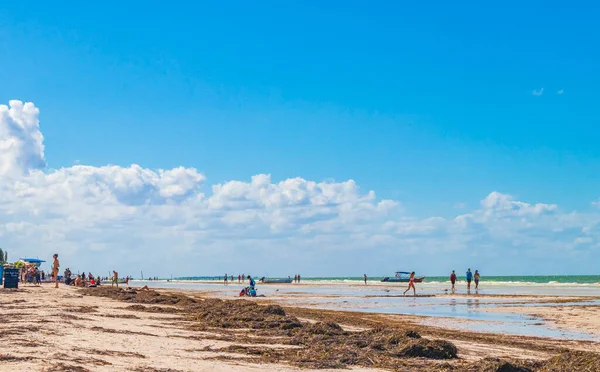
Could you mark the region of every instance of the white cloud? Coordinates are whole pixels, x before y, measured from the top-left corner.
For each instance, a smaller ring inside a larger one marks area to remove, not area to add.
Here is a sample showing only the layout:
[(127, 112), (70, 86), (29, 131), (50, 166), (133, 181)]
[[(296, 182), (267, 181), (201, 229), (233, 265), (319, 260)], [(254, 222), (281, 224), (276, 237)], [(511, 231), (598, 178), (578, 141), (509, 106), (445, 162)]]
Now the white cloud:
[(562, 89), (558, 90), (557, 93), (558, 95), (562, 95), (564, 92), (564, 90)]
[[(577, 260), (579, 256), (560, 256), (583, 254), (581, 243), (598, 237), (599, 214), (564, 213), (554, 204), (522, 202), (507, 194), (492, 192), (480, 202), (482, 207), (457, 216), (417, 218), (406, 214), (398, 201), (378, 199), (373, 191), (362, 190), (354, 180), (316, 182), (297, 177), (275, 182), (269, 174), (258, 174), (248, 180), (206, 185), (206, 177), (196, 169), (180, 167), (168, 170), (151, 170), (138, 165), (97, 167), (80, 165), (53, 170), (45, 169), (43, 138), (38, 125), (38, 110), (33, 104), (10, 101), (10, 107), (0, 105), (0, 246), (15, 255), (36, 255), (43, 258), (59, 251), (64, 266), (101, 273), (116, 268), (121, 272), (136, 275), (142, 270), (147, 275), (194, 275), (244, 271), (264, 275), (264, 270), (286, 275), (298, 271), (321, 275), (352, 274), (366, 271), (381, 274), (398, 269), (398, 265), (437, 274), (477, 253), (482, 267), (491, 270), (517, 270), (529, 259), (540, 265), (551, 265), (559, 258)], [(511, 252), (518, 252), (519, 260), (515, 262)]]
[(532, 91), (532, 95), (536, 96), (540, 96), (543, 95), (544, 89), (545, 88), (540, 88), (542, 89), (536, 90), (535, 89)]
[(14, 176), (31, 169), (40, 169), (44, 168), (46, 164), (44, 154), (43, 137), (40, 131), (38, 117), (39, 111), (33, 103), (24, 103), (14, 100), (9, 102), (9, 106), (0, 104), (0, 176)]

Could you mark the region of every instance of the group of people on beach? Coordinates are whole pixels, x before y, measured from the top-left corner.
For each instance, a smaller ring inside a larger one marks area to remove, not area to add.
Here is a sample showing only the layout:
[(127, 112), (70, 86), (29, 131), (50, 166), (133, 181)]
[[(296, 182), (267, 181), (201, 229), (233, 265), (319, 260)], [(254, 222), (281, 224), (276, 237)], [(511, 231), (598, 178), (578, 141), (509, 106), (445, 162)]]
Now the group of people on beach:
[[(476, 269), (474, 274), (469, 267), (465, 276), (466, 277), (468, 294), (470, 293), (471, 287), (471, 282), (474, 281), (475, 285), (475, 289), (477, 292), (478, 288), (480, 279), (480, 273)], [(415, 272), (411, 272), (408, 283), (408, 287), (403, 293), (404, 296), (412, 287), (413, 293), (416, 297), (415, 278)], [(452, 293), (455, 293), (455, 285), (457, 278), (455, 271), (456, 270), (452, 270), (450, 277), (450, 281), (452, 286), (451, 289)], [(367, 279), (364, 274), (365, 284)]]
[[(475, 283), (475, 290), (479, 290), (478, 289), (480, 278), (480, 274), (478, 270), (477, 271), (476, 269), (474, 274), (472, 273), (470, 268), (469, 268), (466, 273), (467, 289), (470, 293), (471, 287), (471, 282), (474, 281)], [(457, 278), (455, 271), (456, 270), (453, 270), (450, 276), (450, 281), (452, 286), (451, 289), (452, 293), (456, 292), (455, 291), (455, 285)]]
[[(69, 286), (84, 287), (95, 287), (101, 284), (102, 280), (99, 276), (95, 276), (90, 272), (87, 273), (83, 272), (74, 277), (71, 270), (68, 267), (64, 272), (63, 278), (65, 285)], [(52, 273), (52, 277), (54, 280), (55, 288), (59, 288), (59, 281), (58, 276), (60, 265), (58, 258), (58, 254), (53, 254)], [(119, 280), (118, 273), (113, 270), (113, 274), (110, 279), (113, 286), (116, 285), (118, 289)], [(126, 277), (124, 282), (128, 285), (130, 277)], [(40, 274), (36, 267), (38, 278), (35, 280), (39, 280), (39, 276)], [(108, 280), (110, 278), (104, 278), (104, 280)]]
[[(234, 283), (235, 278), (233, 275), (229, 275), (226, 273), (223, 278), (224, 279), (224, 283), (226, 286), (229, 282)], [(237, 275), (238, 283), (241, 283), (251, 277), (248, 275), (247, 277), (245, 274)], [(301, 279), (301, 278), (300, 274), (296, 274), (293, 279), (294, 283), (300, 283)], [(220, 281), (221, 277), (219, 277)], [(290, 278), (289, 275), (288, 278)]]

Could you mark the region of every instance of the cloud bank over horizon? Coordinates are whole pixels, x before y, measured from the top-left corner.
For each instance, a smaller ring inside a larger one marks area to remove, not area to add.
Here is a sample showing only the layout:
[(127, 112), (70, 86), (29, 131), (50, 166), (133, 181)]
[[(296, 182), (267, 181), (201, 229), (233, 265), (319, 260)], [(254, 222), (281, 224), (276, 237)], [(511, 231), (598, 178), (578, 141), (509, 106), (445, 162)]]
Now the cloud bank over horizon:
[(60, 254), (64, 267), (102, 274), (114, 269), (125, 275), (139, 276), (141, 270), (146, 275), (218, 275), (243, 272), (258, 275), (291, 275), (301, 271), (305, 276), (360, 275), (382, 275), (399, 269), (414, 270), (431, 275), (477, 266), (484, 274), (555, 273), (589, 272), (598, 257), (600, 214), (597, 209), (586, 212), (563, 211), (556, 204), (532, 203), (516, 200), (513, 196), (493, 191), (482, 199), (478, 208), (455, 216), (416, 218), (403, 208), (401, 201), (377, 198), (374, 191), (361, 189), (354, 180), (335, 182), (316, 182), (298, 177), (275, 182), (269, 174), (258, 174), (247, 180), (234, 180), (208, 186), (206, 176), (195, 168), (150, 169), (134, 164), (127, 167), (108, 165), (99, 167), (82, 165), (48, 170), (37, 106), (30, 102), (10, 101), (8, 105), (0, 105), (0, 247), (9, 251), (12, 260), (25, 255), (49, 259), (54, 251)]

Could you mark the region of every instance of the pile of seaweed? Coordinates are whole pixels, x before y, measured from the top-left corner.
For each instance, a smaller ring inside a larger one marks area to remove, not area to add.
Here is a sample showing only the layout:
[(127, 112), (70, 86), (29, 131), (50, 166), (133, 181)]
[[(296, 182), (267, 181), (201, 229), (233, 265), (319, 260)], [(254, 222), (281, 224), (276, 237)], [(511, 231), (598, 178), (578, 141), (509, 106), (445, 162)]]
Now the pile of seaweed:
[(424, 339), (414, 330), (389, 329), (382, 327), (360, 331), (346, 331), (339, 324), (332, 322), (321, 322), (313, 323), (302, 321), (286, 313), (282, 307), (277, 305), (260, 305), (248, 300), (194, 299), (180, 295), (160, 293), (152, 290), (146, 291), (125, 290), (113, 288), (94, 288), (84, 291), (85, 295), (101, 296), (138, 304), (158, 304), (177, 305), (181, 312), (185, 314), (188, 321), (188, 328), (204, 331), (218, 330), (218, 333), (230, 333), (233, 341), (251, 341), (247, 335), (251, 335), (255, 343), (269, 343), (275, 347), (233, 345), (229, 347), (210, 351), (220, 351), (238, 354), (245, 354), (253, 361), (265, 363), (288, 362), (300, 367), (315, 368), (343, 368), (351, 366), (364, 366), (407, 370), (408, 359), (421, 358), (428, 360), (445, 360), (457, 358), (457, 347), (448, 341)]
[(300, 367), (311, 368), (343, 368), (351, 366), (361, 366), (391, 368), (406, 367), (406, 358), (421, 358), (441, 360), (458, 358), (456, 346), (449, 342), (441, 340), (431, 340), (423, 338), (413, 330), (405, 331), (381, 327), (362, 331), (346, 331), (339, 324), (332, 322), (319, 322), (315, 323), (303, 322), (287, 314), (283, 308), (277, 305), (259, 305), (250, 301), (227, 301), (216, 299), (206, 299), (186, 308), (196, 327), (206, 331), (211, 328), (230, 329), (244, 329), (261, 337), (263, 343), (265, 336), (277, 337), (275, 344), (296, 346), (292, 348), (276, 348), (233, 345), (216, 351), (247, 354), (257, 362), (288, 362)]
[[(409, 371), (415, 370), (440, 371), (458, 370), (472, 372), (523, 372), (600, 371), (600, 354), (580, 351), (566, 351), (545, 361), (523, 361), (488, 358), (472, 363), (462, 361), (447, 363), (457, 358), (457, 348), (452, 342), (425, 338), (409, 327), (390, 327), (376, 326), (366, 330), (356, 331), (345, 330), (340, 324), (326, 320), (314, 323), (299, 320), (277, 305), (261, 305), (249, 300), (194, 299), (184, 295), (161, 293), (151, 290), (127, 290), (101, 287), (82, 290), (85, 295), (107, 297), (131, 303), (130, 309), (154, 312), (178, 312), (185, 316), (187, 329), (205, 331), (214, 331), (215, 336), (228, 335), (228, 341), (247, 344), (207, 350), (246, 355), (249, 361), (264, 363), (288, 362), (299, 367), (312, 368), (345, 368), (353, 366), (372, 367)], [(274, 347), (264, 347), (267, 343)]]
[[(300, 328), (304, 325), (295, 317), (286, 315), (284, 309), (277, 305), (259, 305), (253, 302), (241, 300), (237, 301), (228, 301), (217, 299), (206, 299), (185, 307), (185, 312), (190, 314), (190, 319), (195, 321), (197, 329), (204, 330), (211, 328), (220, 328), (262, 330), (261, 335), (292, 335), (288, 332), (279, 332)], [(275, 330), (270, 333), (269, 330)]]
[(288, 362), (300, 367), (309, 368), (345, 368), (351, 366), (357, 366), (399, 369), (405, 370), (411, 364), (406, 359), (415, 358), (424, 358), (430, 360), (444, 360), (457, 358), (457, 349), (452, 343), (441, 340), (431, 340), (423, 338), (417, 333), (413, 331), (403, 332), (381, 328), (372, 330), (353, 332), (346, 331), (336, 323), (316, 323), (314, 324), (304, 324), (300, 327), (293, 330), (294, 335), (289, 341), (277, 340), (281, 343), (297, 346), (297, 348), (272, 348), (235, 345), (215, 350), (234, 353), (243, 353), (248, 355), (258, 362)]
[(172, 305), (184, 306), (196, 303), (195, 299), (179, 294), (163, 294), (153, 290), (145, 290), (127, 289), (112, 287), (97, 287), (95, 288), (87, 288), (81, 289), (83, 295), (102, 297), (106, 297), (121, 301), (142, 304), (149, 304)]
[(543, 363), (541, 367), (535, 370), (537, 372), (548, 372), (571, 371), (585, 372), (600, 371), (600, 354), (591, 352), (581, 351), (566, 351), (552, 358)]
[(600, 354), (592, 352), (567, 350), (545, 361), (508, 361), (500, 359), (490, 358), (486, 358), (473, 364), (465, 369), (469, 372), (568, 372), (572, 371), (585, 372), (591, 372), (600, 371)]

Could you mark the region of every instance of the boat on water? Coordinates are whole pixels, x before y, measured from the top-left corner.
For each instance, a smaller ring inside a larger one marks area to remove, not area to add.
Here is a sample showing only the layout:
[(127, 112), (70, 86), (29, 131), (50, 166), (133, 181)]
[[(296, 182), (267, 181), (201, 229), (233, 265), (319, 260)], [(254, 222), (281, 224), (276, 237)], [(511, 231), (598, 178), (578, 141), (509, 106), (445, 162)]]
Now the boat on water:
[[(396, 272), (394, 277), (386, 277), (381, 280), (381, 282), (388, 282), (392, 283), (395, 282), (408, 283), (409, 281), (410, 276), (411, 272)], [(415, 275), (414, 282), (419, 283), (424, 282), (422, 281), (426, 278), (424, 276), (418, 277), (417, 278)]]
[(266, 278), (264, 277), (259, 280), (261, 283), (268, 284), (289, 284), (293, 282), (293, 278)]

